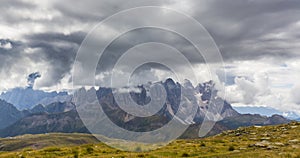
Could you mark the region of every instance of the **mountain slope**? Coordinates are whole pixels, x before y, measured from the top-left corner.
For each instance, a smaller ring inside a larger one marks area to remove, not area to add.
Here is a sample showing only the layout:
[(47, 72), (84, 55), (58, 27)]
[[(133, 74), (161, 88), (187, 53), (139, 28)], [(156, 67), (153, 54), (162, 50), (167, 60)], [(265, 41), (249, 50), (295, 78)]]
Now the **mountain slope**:
[[(268, 157), (276, 158), (291, 157), (295, 158), (300, 156), (300, 141), (299, 139), (300, 123), (293, 122), (288, 124), (273, 126), (264, 126), (262, 127), (254, 126), (233, 130), (225, 131), (218, 135), (201, 139), (175, 140), (166, 146), (158, 148), (157, 150), (140, 152), (127, 152), (114, 149), (102, 143), (95, 143), (91, 135), (65, 134), (30, 135), (28, 135), (17, 137), (10, 139), (0, 139), (0, 152), (0, 157), (26, 157), (30, 158), (37, 157), (56, 157), (58, 156), (63, 158), (72, 157), (101, 157), (105, 158), (118, 157), (232, 157), (237, 158), (241, 157), (250, 158), (255, 157), (259, 158)], [(147, 146), (140, 147), (133, 143), (128, 145), (128, 148), (135, 149), (139, 151), (147, 150)], [(83, 145), (75, 146), (80, 141), (88, 143)], [(48, 138), (54, 138), (52, 140)]]
[[(74, 110), (72, 110), (67, 112), (55, 114), (49, 114), (45, 113), (35, 114), (30, 115), (18, 121), (12, 125), (0, 131), (0, 137), (15, 136), (25, 134), (38, 134), (56, 132), (71, 133), (75, 132), (84, 133), (90, 133), (85, 127), (79, 117), (77, 112)], [(208, 134), (207, 136), (215, 135), (221, 133), (222, 131), (229, 130), (237, 129), (239, 127), (257, 125), (263, 126), (267, 125), (271, 125), (284, 124), (290, 121), (281, 116), (277, 115), (271, 117), (267, 117), (258, 115), (245, 114), (227, 118), (217, 122), (213, 128)], [(198, 132), (201, 124), (192, 124), (187, 130), (180, 138), (198, 138)], [(149, 130), (157, 126), (156, 123), (145, 130)], [(137, 122), (131, 122), (125, 127), (129, 127), (131, 123), (133, 124)]]
[(76, 111), (72, 110), (67, 112), (55, 114), (49, 114), (45, 113), (33, 114), (26, 117), (16, 122), (12, 125), (4, 129), (0, 130), (0, 137), (4, 137), (20, 135), (25, 134), (34, 134), (49, 133), (53, 132), (74, 133), (72, 132), (88, 133), (88, 131), (83, 124)]
[[(257, 114), (251, 115), (253, 114), (242, 114), (240, 115), (226, 118), (220, 121), (216, 122), (213, 128), (206, 136), (210, 136), (215, 135), (227, 130), (233, 130), (239, 128), (239, 127), (256, 126), (276, 125), (289, 123), (291, 121), (279, 115), (274, 115), (270, 117), (262, 116)], [(180, 137), (182, 138), (198, 138), (198, 133), (201, 124), (195, 124), (190, 126), (186, 132)]]
[(214, 135), (219, 133), (225, 130), (233, 130), (239, 128), (239, 127), (256, 126), (276, 125), (289, 123), (291, 121), (279, 115), (273, 115), (270, 117), (263, 116), (256, 114), (253, 115), (249, 114), (243, 114), (238, 116), (226, 118), (216, 123), (218, 124), (214, 127), (214, 129), (208, 134), (210, 135)]
[(15, 106), (5, 101), (0, 99), (0, 129), (4, 129), (5, 128), (19, 120), (29, 115), (41, 113), (46, 113), (50, 114), (61, 113), (69, 111), (75, 108), (75, 106), (70, 102), (62, 102), (64, 103), (59, 102), (53, 103), (46, 106), (44, 106), (40, 104), (31, 109), (27, 110), (21, 110), (23, 111), (18, 110)]
[(8, 103), (5, 101), (0, 99), (0, 129), (4, 128), (12, 124), (26, 115), (28, 112), (27, 113), (25, 112), (26, 111), (22, 112), (15, 108), (12, 104)]
[(28, 110), (33, 114), (37, 113), (41, 113), (45, 112), (51, 114), (57, 113), (61, 113), (73, 110), (74, 108), (75, 110), (75, 105), (73, 103), (69, 102), (56, 102), (52, 103), (48, 105), (44, 106), (40, 104), (36, 106), (35, 105), (32, 109)]

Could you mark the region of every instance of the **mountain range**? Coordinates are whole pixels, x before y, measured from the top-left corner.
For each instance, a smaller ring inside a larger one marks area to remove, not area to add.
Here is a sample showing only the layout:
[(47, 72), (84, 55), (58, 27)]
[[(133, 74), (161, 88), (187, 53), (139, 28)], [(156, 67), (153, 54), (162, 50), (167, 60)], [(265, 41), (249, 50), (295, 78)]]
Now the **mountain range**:
[(282, 112), (273, 108), (269, 107), (255, 106), (246, 106), (244, 107), (233, 107), (236, 111), (242, 114), (259, 114), (265, 116), (271, 116), (277, 114), (281, 115), (291, 120), (296, 120), (300, 118), (300, 114), (299, 116), (297, 113), (290, 111), (286, 112)]
[(61, 113), (72, 110), (75, 106), (70, 102), (63, 102), (65, 103), (58, 102), (52, 103), (46, 106), (44, 106), (40, 104), (31, 109), (27, 110), (19, 110), (13, 105), (5, 101), (0, 99), (0, 129), (3, 129), (24, 118), (29, 117), (32, 115), (44, 113), (42, 114), (50, 114)]
[[(125, 129), (133, 131), (150, 131), (162, 127), (172, 119), (178, 111), (179, 106), (181, 103), (181, 94), (182, 92), (189, 104), (182, 109), (181, 113), (187, 113), (191, 107), (196, 107), (196, 112), (194, 118), (175, 118), (186, 124), (191, 125), (181, 138), (186, 138), (197, 137), (197, 132), (205, 116), (211, 121), (216, 122), (215, 126), (208, 135), (213, 135), (219, 133), (224, 130), (235, 129), (241, 126), (262, 125), (269, 125), (286, 123), (290, 121), (279, 115), (274, 115), (270, 117), (251, 114), (241, 114), (234, 110), (229, 103), (218, 96), (213, 82), (211, 81), (194, 86), (187, 80), (182, 84), (175, 82), (170, 78), (165, 81), (159, 82), (164, 88), (166, 92), (166, 102), (160, 110), (152, 116), (148, 117), (137, 117), (127, 113), (118, 106), (113, 94), (118, 89), (112, 88), (101, 87), (97, 90), (93, 88), (89, 90), (82, 89), (87, 93), (92, 92), (96, 94), (99, 102), (107, 116), (117, 125)], [(3, 100), (0, 101), (0, 137), (14, 136), (28, 133), (33, 134), (55, 132), (62, 132), (66, 133), (75, 132), (80, 132), (87, 133), (89, 132), (83, 124), (76, 110), (80, 105), (73, 104), (72, 96), (65, 93), (51, 93), (38, 91), (37, 93), (45, 94), (41, 98), (26, 102), (34, 104), (20, 104), (21, 99), (17, 102), (19, 106), (16, 106)], [(140, 91), (131, 91), (130, 96), (136, 103), (142, 106), (152, 101), (148, 94), (150, 88), (155, 83), (147, 83), (149, 84), (140, 85), (136, 87)], [(37, 104), (47, 97), (50, 104)], [(69, 98), (59, 102), (56, 98), (59, 96), (64, 96), (64, 98)], [(119, 95), (125, 101), (129, 100), (128, 96)], [(36, 91), (31, 89), (22, 92), (31, 92)], [(13, 91), (9, 94), (13, 97)], [(8, 94), (4, 94), (1, 96), (8, 96)], [(16, 93), (21, 95), (21, 91)], [(28, 109), (23, 109), (25, 108), (32, 107)], [(24, 95), (28, 97), (29, 94)]]
[(20, 110), (29, 109), (36, 105), (40, 104), (47, 105), (56, 102), (60, 102), (69, 101), (71, 98), (68, 94), (67, 92), (47, 92), (40, 90), (34, 90), (31, 85), (30, 87), (22, 88), (18, 87), (13, 89), (6, 92), (1, 93), (0, 98), (0, 99), (4, 100), (9, 103), (13, 104), (16, 108)]

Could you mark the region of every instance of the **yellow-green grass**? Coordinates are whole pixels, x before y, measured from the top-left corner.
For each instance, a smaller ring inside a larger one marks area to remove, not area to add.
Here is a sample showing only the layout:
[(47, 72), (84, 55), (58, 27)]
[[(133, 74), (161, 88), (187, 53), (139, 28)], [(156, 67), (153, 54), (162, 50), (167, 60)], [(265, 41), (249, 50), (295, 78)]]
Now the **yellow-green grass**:
[[(181, 140), (177, 140), (154, 151), (142, 152), (127, 152), (115, 149), (96, 141), (93, 136), (86, 134), (60, 134), (26, 135), (13, 138), (0, 139), (0, 150), (2, 146), (15, 146), (15, 148), (11, 147), (15, 151), (4, 151), (0, 153), (0, 157), (38, 157), (42, 158), (47, 157), (63, 157), (67, 158), (80, 157), (101, 157), (105, 158), (136, 157), (151, 157), (155, 158), (166, 157), (237, 157), (235, 158), (244, 157), (267, 157), (284, 158), (288, 157), (295, 158), (300, 158), (300, 123), (294, 122), (284, 125), (257, 127), (253, 126), (240, 128), (232, 131), (226, 131), (218, 135), (212, 137), (195, 139)], [(134, 146), (131, 142), (130, 146), (135, 147), (137, 151), (144, 150), (140, 147)]]

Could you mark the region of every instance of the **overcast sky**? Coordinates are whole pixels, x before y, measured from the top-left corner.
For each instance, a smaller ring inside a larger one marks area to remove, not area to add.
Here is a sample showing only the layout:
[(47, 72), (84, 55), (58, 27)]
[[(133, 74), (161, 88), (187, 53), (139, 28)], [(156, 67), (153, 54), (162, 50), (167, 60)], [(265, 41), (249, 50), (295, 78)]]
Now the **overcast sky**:
[[(284, 111), (295, 111), (300, 112), (300, 0), (294, 0), (173, 0), (133, 0), (129, 1), (117, 0), (90, 0), (82, 1), (66, 0), (62, 1), (54, 0), (50, 1), (30, 0), (0, 0), (0, 31), (0, 74), (1, 82), (0, 91), (5, 91), (15, 87), (25, 87), (27, 83), (27, 76), (34, 72), (40, 72), (41, 77), (36, 80), (34, 88), (39, 89), (56, 90), (69, 89), (71, 84), (72, 68), (79, 46), (89, 31), (102, 20), (122, 10), (143, 6), (162, 6), (177, 10), (193, 17), (203, 25), (214, 39), (223, 57), (227, 74), (226, 89), (227, 99), (235, 106), (269, 106)], [(110, 45), (106, 51), (107, 59), (101, 68), (109, 70), (107, 65), (116, 60), (120, 52), (135, 44), (145, 41), (153, 41), (164, 42), (176, 47), (190, 58), (193, 65), (199, 68), (196, 73), (202, 82), (210, 79), (203, 70), (204, 64), (201, 58), (192, 55), (194, 50), (187, 41), (175, 34), (160, 30), (139, 29), (124, 35)], [(163, 72), (163, 68), (151, 68), (151, 64), (144, 67), (144, 71), (137, 72), (141, 77), (151, 80), (158, 80), (171, 75)], [(98, 74), (99, 85), (105, 85), (105, 74)], [(151, 55), (151, 51), (145, 53), (144, 57)], [(108, 32), (103, 32), (103, 38), (107, 36)], [(176, 17), (169, 18), (176, 21)]]

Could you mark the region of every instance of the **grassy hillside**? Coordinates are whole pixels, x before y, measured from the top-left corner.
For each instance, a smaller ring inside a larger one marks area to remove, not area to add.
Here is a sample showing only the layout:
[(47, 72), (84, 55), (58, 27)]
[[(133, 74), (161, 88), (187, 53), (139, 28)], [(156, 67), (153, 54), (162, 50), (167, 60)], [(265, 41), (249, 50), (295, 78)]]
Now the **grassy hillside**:
[[(105, 157), (109, 158), (126, 157), (191, 157), (262, 157), (279, 157), (277, 158), (291, 157), (300, 158), (300, 123), (293, 122), (285, 125), (269, 126), (262, 127), (260, 126), (245, 127), (230, 131), (226, 131), (218, 135), (211, 137), (200, 139), (177, 140), (166, 146), (156, 150), (148, 152), (126, 152), (111, 148), (102, 143), (97, 142), (91, 135), (85, 134), (55, 134), (33, 135), (26, 135), (12, 138), (0, 139), (0, 157), (73, 157)], [(142, 148), (136, 147), (137, 151), (143, 150)]]

